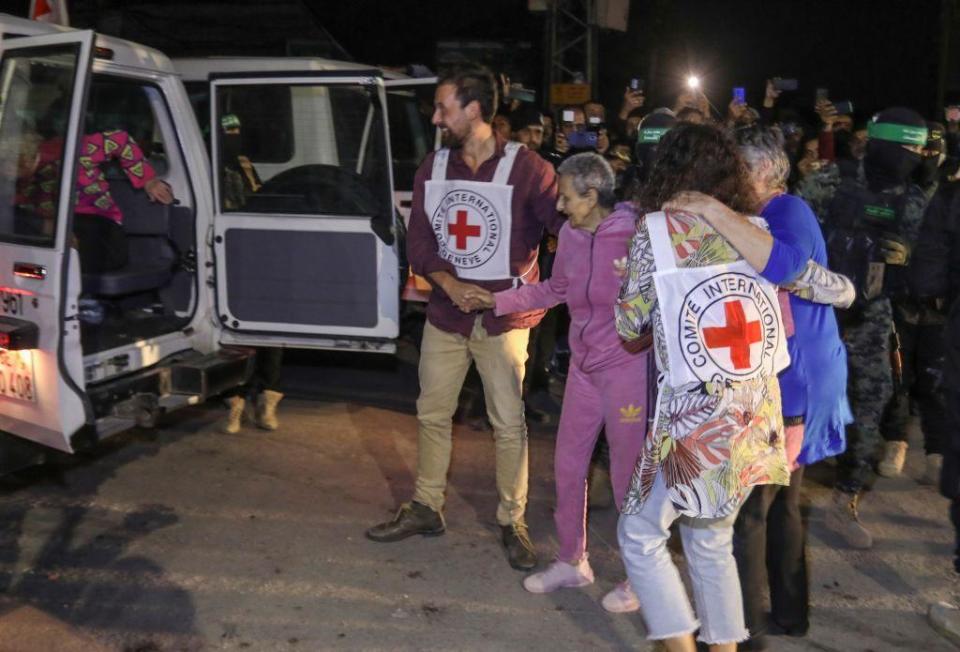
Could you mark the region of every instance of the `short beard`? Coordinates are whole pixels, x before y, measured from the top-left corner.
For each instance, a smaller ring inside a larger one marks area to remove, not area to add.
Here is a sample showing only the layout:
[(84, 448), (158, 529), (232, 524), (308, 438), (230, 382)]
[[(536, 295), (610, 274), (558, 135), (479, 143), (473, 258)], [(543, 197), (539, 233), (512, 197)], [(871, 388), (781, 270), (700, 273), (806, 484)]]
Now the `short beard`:
[(441, 132), (441, 144), (444, 148), (455, 149), (462, 147), (466, 139), (458, 136), (450, 129), (447, 129)]

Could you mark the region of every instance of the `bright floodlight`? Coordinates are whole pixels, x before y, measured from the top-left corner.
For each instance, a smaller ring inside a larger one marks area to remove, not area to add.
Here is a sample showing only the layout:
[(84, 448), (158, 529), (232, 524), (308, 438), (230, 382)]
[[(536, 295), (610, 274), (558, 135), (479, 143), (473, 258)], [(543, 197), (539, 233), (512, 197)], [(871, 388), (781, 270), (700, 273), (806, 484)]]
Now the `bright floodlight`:
[(687, 82), (688, 88), (694, 90), (700, 88), (700, 81), (698, 77), (694, 75), (687, 76)]

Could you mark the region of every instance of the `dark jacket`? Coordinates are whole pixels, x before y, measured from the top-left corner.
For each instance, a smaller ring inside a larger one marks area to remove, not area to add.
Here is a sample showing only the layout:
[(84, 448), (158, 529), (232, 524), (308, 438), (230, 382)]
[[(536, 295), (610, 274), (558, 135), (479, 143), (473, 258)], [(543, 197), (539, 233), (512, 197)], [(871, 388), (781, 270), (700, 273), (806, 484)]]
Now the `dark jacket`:
[(940, 492), (950, 499), (960, 496), (960, 299), (960, 206), (960, 193), (955, 191), (956, 184), (945, 184), (933, 198), (925, 214), (910, 266), (911, 291), (918, 301), (938, 304), (949, 310), (944, 330), (944, 363), (941, 389), (952, 424), (952, 439), (944, 453), (944, 463)]

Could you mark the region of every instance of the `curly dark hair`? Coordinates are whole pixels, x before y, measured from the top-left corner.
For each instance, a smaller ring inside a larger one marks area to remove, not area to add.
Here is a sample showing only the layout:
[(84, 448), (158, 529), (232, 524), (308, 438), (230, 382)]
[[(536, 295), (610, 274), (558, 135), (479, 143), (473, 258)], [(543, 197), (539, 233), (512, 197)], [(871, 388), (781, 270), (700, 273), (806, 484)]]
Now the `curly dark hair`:
[(697, 191), (710, 195), (739, 212), (752, 213), (757, 209), (757, 200), (749, 180), (749, 171), (732, 137), (721, 128), (707, 124), (681, 123), (671, 129), (660, 140), (655, 158), (647, 181), (636, 199), (644, 213), (659, 211), (664, 204), (681, 191)]

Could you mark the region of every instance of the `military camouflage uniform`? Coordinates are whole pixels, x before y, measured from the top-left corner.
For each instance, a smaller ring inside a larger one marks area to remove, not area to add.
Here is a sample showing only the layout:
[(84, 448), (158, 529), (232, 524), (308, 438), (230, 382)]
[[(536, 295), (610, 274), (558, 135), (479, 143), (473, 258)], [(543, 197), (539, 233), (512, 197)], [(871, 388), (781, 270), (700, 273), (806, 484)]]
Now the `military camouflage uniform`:
[[(931, 300), (920, 300), (912, 295), (893, 303), (895, 323), (901, 350), (903, 376), (887, 408), (880, 428), (886, 441), (906, 441), (911, 398), (919, 410), (926, 454), (943, 453), (943, 444), (950, 438), (948, 416), (940, 389), (944, 354), (942, 338), (946, 316), (944, 307)], [(935, 183), (923, 190), (929, 202), (927, 210), (945, 210), (950, 203), (955, 190), (952, 186), (941, 188)], [(917, 252), (918, 232), (910, 234), (910, 252)]]
[[(847, 347), (849, 368), (848, 395), (855, 421), (848, 429), (848, 449), (840, 459), (838, 486), (847, 491), (859, 491), (869, 482), (883, 442), (880, 428), (885, 409), (894, 392), (890, 361), (890, 340), (894, 326), (892, 302), (886, 295), (862, 303), (860, 308), (841, 315), (842, 339)], [(842, 184), (859, 189), (866, 189), (865, 181), (854, 178), (841, 178), (836, 165), (830, 164), (803, 179), (797, 186), (797, 192), (810, 203), (826, 232), (838, 217), (831, 215), (835, 194)], [(918, 186), (911, 185), (883, 192), (897, 194), (907, 193), (900, 221), (900, 236), (909, 243), (915, 243), (928, 198)]]

